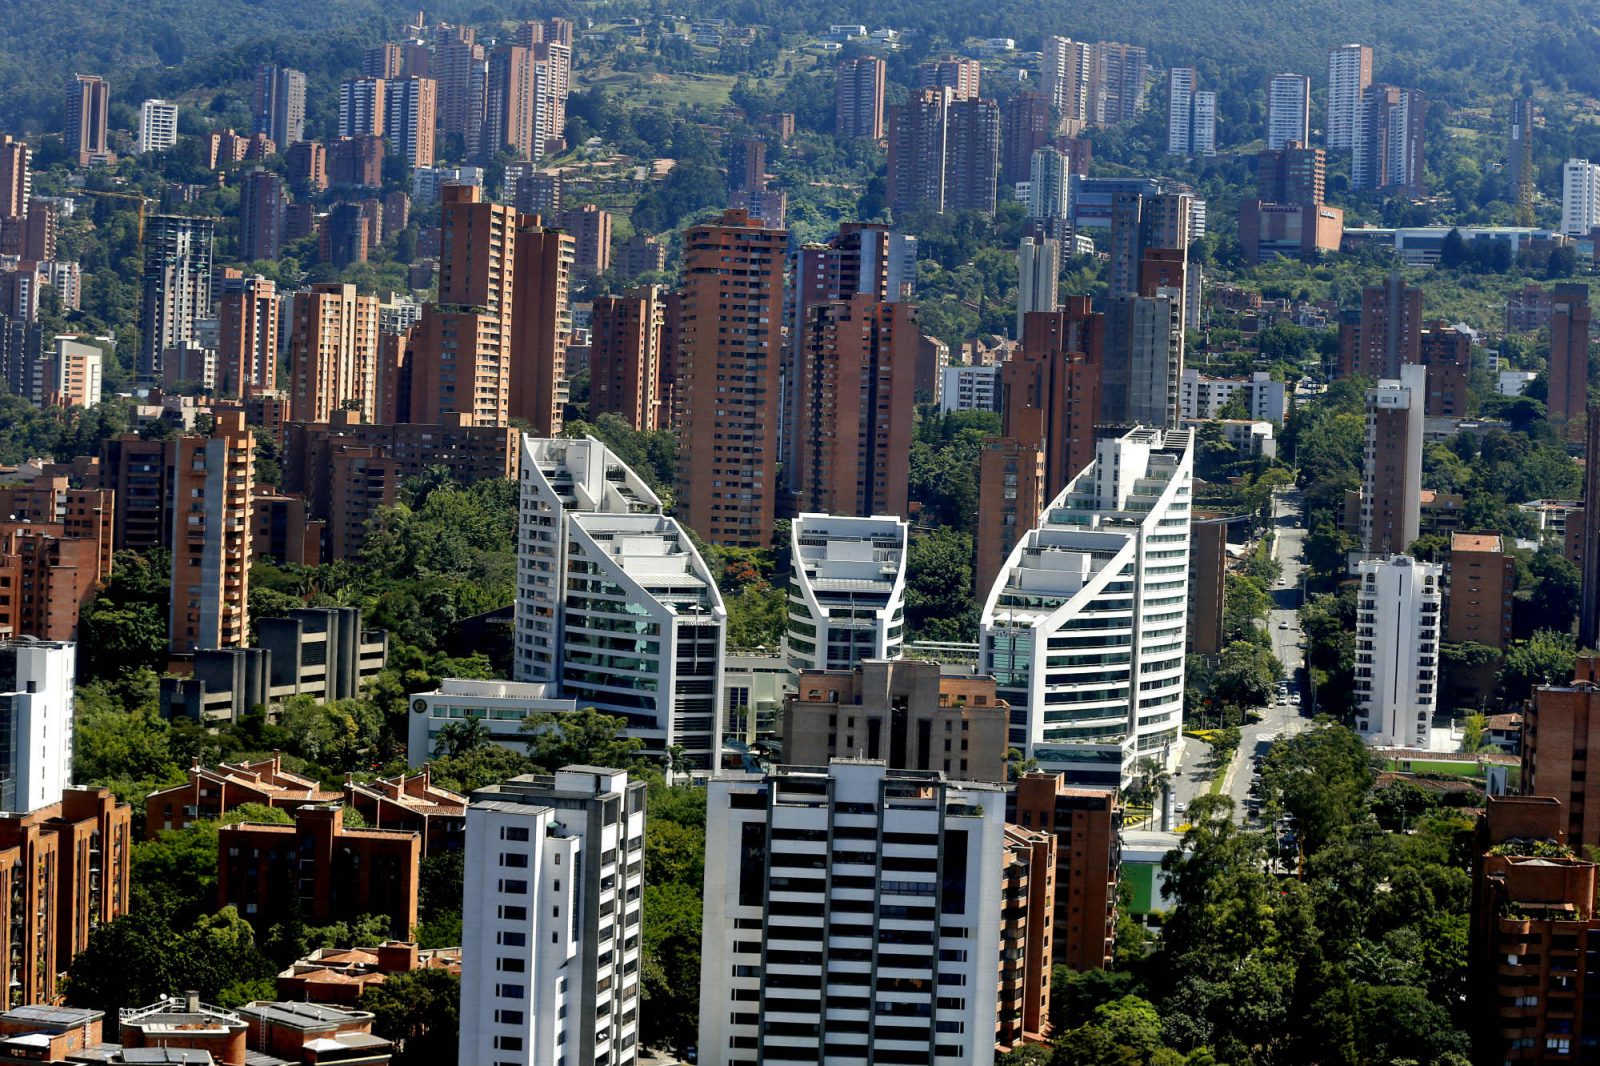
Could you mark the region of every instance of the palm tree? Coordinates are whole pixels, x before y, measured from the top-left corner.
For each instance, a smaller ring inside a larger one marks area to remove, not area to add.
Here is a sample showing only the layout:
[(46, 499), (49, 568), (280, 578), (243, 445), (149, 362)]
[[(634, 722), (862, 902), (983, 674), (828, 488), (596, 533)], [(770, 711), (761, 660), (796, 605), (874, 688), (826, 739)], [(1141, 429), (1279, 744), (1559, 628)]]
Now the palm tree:
[(438, 731), (434, 754), (443, 757), (458, 757), (483, 748), (491, 742), (491, 735), (486, 723), (480, 718), (472, 717), (448, 722)]

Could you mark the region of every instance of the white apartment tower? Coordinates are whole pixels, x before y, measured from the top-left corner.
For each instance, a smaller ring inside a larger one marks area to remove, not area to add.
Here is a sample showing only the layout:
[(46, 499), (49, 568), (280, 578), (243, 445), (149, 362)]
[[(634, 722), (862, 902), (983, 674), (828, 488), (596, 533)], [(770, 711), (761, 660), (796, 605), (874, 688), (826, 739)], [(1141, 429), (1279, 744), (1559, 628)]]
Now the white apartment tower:
[(494, 1066), (557, 1066), (580, 1063), (631, 1066), (638, 1058), (645, 783), (629, 781), (625, 770), (569, 765), (550, 777), (524, 776), (474, 792), (467, 812), (463, 913), (459, 1061)]
[(1082, 123), (1088, 119), (1089, 79), (1091, 66), (1091, 45), (1060, 36), (1047, 36), (1043, 43), (1040, 72), (1040, 91), (1068, 123)]
[(1195, 68), (1174, 67), (1169, 72), (1168, 154), (1193, 156), (1210, 156), (1215, 154), (1216, 98), (1214, 92), (1198, 90), (1198, 76)]
[(1270, 82), (1267, 133), (1267, 148), (1277, 150), (1292, 142), (1309, 145), (1310, 79), (1305, 74), (1281, 73), (1273, 76)]
[(1019, 540), (986, 597), (981, 619), (979, 672), (996, 677), (998, 695), (1012, 707), (1010, 742), (1047, 771), (1066, 774), (1069, 784), (1116, 789), (1130, 781), (1136, 764), (1145, 758), (1172, 766), (1181, 727), (1193, 461), (1191, 432), (1138, 427), (1119, 438), (1098, 440), (1095, 458), (1047, 506), (1037, 527)]
[(367, 135), (382, 135), (384, 131), (386, 82), (380, 78), (363, 77), (344, 81), (340, 84), (338, 133), (341, 138)]
[(1405, 554), (1358, 563), (1361, 584), (1358, 594), (1354, 676), (1357, 707), (1357, 731), (1372, 745), (1427, 749), (1433, 711), (1437, 703), (1438, 669), (1441, 636), (1442, 566), (1418, 562)]
[(660, 514), (660, 502), (645, 483), (597, 440), (540, 439), (524, 436), (522, 453), (515, 680), (558, 685), (554, 695), (628, 720), (626, 734), (644, 740), (647, 750), (661, 754), (674, 745), (683, 748), (683, 766), (693, 772), (715, 769), (722, 716), (719, 678), (725, 654), (726, 613), (714, 578), (679, 523)]
[(0, 810), (24, 814), (59, 801), (71, 780), (75, 686), (75, 644), (68, 642), (51, 642), (26, 639), (0, 644), (0, 723), (9, 739), (6, 750), (0, 754), (0, 766), (5, 776), (0, 781)]
[(1363, 132), (1364, 94), (1372, 79), (1372, 48), (1359, 44), (1348, 44), (1329, 50), (1327, 113), (1325, 127), (1325, 142), (1328, 149), (1352, 151), (1356, 148)]
[(1057, 310), (1059, 278), (1061, 262), (1061, 242), (1055, 239), (1026, 236), (1021, 239), (1018, 250), (1018, 275), (1017, 306), (1014, 338), (1021, 340), (1027, 313), (1034, 312), (1051, 312)]
[(1042, 220), (1070, 218), (1070, 197), (1071, 181), (1069, 161), (1066, 155), (1054, 147), (1048, 145), (1036, 149), (1031, 157), (1027, 204), (1027, 218)]
[(138, 143), (140, 152), (145, 153), (168, 150), (177, 142), (177, 127), (178, 105), (159, 99), (151, 99), (143, 102), (140, 113), (140, 123)]
[(792, 520), (790, 529), (791, 581), (788, 593), (787, 661), (793, 671), (849, 670), (865, 659), (901, 659), (905, 632), (905, 569), (909, 527), (897, 516), (851, 517), (806, 513)]
[(951, 1066), (990, 1066), (994, 1062), (1005, 794), (1000, 786), (944, 780), (938, 772), (894, 770), (874, 761), (835, 760), (826, 768), (782, 768), (766, 776), (742, 774), (713, 778), (708, 787), (699, 1055), (706, 1066), (742, 1066), (787, 1061), (849, 1066), (896, 1062)]
[(1561, 232), (1570, 237), (1587, 237), (1593, 227), (1600, 225), (1600, 166), (1585, 159), (1572, 158), (1563, 165), (1563, 184)]

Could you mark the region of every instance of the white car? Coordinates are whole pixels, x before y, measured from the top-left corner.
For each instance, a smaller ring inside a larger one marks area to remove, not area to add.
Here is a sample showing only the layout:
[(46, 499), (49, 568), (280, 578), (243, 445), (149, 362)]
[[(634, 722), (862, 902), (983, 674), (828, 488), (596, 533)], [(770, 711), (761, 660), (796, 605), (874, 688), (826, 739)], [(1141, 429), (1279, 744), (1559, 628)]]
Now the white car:
[(1297, 692), (1290, 695), (1290, 703), (1295, 706), (1299, 706), (1301, 703), (1301, 695)]
[(1178, 814), (1182, 814), (1186, 812), (1186, 804), (1182, 802), (1174, 804), (1174, 811)]
[(1285, 631), (1289, 629), (1289, 625), (1287, 621), (1280, 621), (1278, 625), (1278, 629)]

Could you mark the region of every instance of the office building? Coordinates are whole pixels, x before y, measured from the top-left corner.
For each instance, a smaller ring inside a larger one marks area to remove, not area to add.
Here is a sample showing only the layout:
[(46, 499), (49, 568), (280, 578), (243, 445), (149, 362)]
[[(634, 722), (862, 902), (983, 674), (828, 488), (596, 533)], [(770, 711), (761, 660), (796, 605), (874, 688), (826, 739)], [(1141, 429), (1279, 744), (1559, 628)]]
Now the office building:
[(1448, 609), (1444, 639), (1452, 643), (1474, 643), (1497, 649), (1505, 649), (1511, 641), (1512, 597), (1515, 587), (1515, 559), (1505, 551), (1502, 537), (1494, 534), (1453, 533), (1451, 537), (1448, 565)]
[(114, 158), (108, 150), (108, 110), (110, 91), (108, 83), (100, 76), (76, 74), (67, 83), (63, 141), (68, 160), (79, 168), (110, 162)]
[(1465, 418), (1468, 412), (1470, 378), (1472, 365), (1473, 333), (1441, 321), (1424, 324), (1419, 337), (1420, 362), (1426, 369), (1425, 415), (1429, 418)]
[(1027, 204), (1027, 219), (1032, 220), (1054, 221), (1061, 220), (1065, 225), (1070, 219), (1071, 172), (1068, 157), (1054, 146), (1045, 145), (1034, 150), (1030, 159)]
[(1000, 367), (993, 365), (967, 366), (959, 365), (943, 367), (939, 401), (941, 414), (956, 411), (999, 411)]
[(243, 410), (218, 408), (215, 412), (212, 436), (180, 436), (175, 443), (171, 546), (172, 560), (169, 636), (171, 650), (177, 654), (245, 645), (248, 631), (248, 585), (252, 548), (249, 526), (252, 512), (254, 434), (244, 424)]
[(218, 390), (225, 395), (243, 396), (248, 392), (277, 389), (277, 379), (281, 304), (274, 282), (259, 275), (225, 279), (219, 302)]
[(408, 77), (386, 82), (384, 91), (385, 113), (383, 128), (392, 152), (400, 157), (408, 169), (433, 166), (435, 156), (435, 131), (437, 100), (437, 83), (428, 77)]
[(1247, 378), (1218, 378), (1204, 375), (1196, 368), (1188, 367), (1183, 370), (1180, 392), (1180, 416), (1185, 419), (1218, 419), (1221, 411), (1238, 397), (1250, 418), (1282, 424), (1288, 412), (1288, 389), (1284, 382), (1273, 380), (1268, 371), (1255, 371)]
[(25, 814), (59, 803), (72, 778), (76, 646), (69, 642), (24, 640), (0, 643), (0, 717), (10, 738), (4, 758), (4, 778), (0, 782), (0, 810)]
[(563, 210), (557, 217), (556, 225), (570, 237), (574, 244), (572, 270), (577, 279), (587, 279), (608, 270), (611, 264), (612, 214), (591, 203), (586, 203)]
[(1056, 309), (1061, 260), (1061, 246), (1058, 240), (1025, 236), (1020, 242), (1017, 254), (1018, 270), (1017, 307), (1015, 319), (1015, 337), (1022, 340), (1026, 316), (1036, 312), (1053, 313)]
[(1009, 707), (996, 696), (993, 678), (943, 675), (937, 662), (866, 657), (848, 668), (801, 669), (783, 706), (780, 740), (783, 763), (794, 766), (826, 766), (835, 758), (861, 758), (885, 762), (890, 769), (937, 771), (952, 779), (1005, 783)]
[(946, 56), (921, 63), (917, 69), (917, 89), (933, 89), (948, 88), (952, 90), (954, 99), (977, 98), (979, 94), (981, 67), (979, 60), (955, 55)]
[(1575, 238), (1588, 236), (1594, 227), (1600, 224), (1600, 166), (1586, 159), (1570, 158), (1563, 166), (1562, 211), (1560, 229), (1563, 234)]
[(799, 341), (799, 361), (788, 387), (793, 389), (796, 419), (792, 426), (794, 468), (789, 475), (795, 510), (842, 515), (908, 514), (909, 453), (914, 421), (914, 381), (921, 330), (915, 305), (904, 301), (889, 301), (873, 294), (857, 293), (847, 298), (808, 306)]
[(1371, 85), (1363, 92), (1361, 128), (1352, 160), (1351, 188), (1394, 192), (1409, 197), (1420, 197), (1425, 191), (1424, 168), (1424, 127), (1426, 111), (1426, 96), (1421, 90), (1384, 85)]
[(27, 142), (7, 134), (0, 134), (0, 218), (24, 218), (28, 212), (31, 192), (30, 149)]
[(1041, 53), (1040, 90), (1049, 108), (1059, 113), (1070, 128), (1075, 123), (1079, 129), (1092, 118), (1089, 113), (1090, 97), (1090, 78), (1093, 67), (1092, 45), (1057, 36), (1045, 36)]
[(1329, 150), (1355, 151), (1363, 131), (1364, 96), (1372, 80), (1372, 48), (1358, 43), (1329, 49), (1327, 108), (1325, 142)]
[[(981, 619), (979, 671), (996, 677), (998, 695), (1012, 707), (1011, 743), (1046, 770), (1065, 774), (1069, 783), (1116, 789), (1131, 779), (1136, 765), (1147, 759), (1171, 766), (1181, 722), (1189, 545), (1189, 495), (1193, 464), (1190, 432), (1139, 427), (1120, 437), (1095, 441), (1095, 460), (1076, 475), (1044, 510), (1037, 527), (1021, 536), (986, 596)], [(1100, 670), (1086, 674), (1054, 665), (1055, 657), (1078, 648), (1100, 655)]]
[(304, 139), (306, 88), (305, 74), (297, 70), (267, 64), (257, 67), (252, 98), (253, 132), (265, 136), (282, 150)]
[[(852, 1064), (896, 1060), (987, 1065), (995, 1058), (1005, 795), (999, 785), (947, 780), (935, 772), (890, 769), (878, 761), (836, 760), (825, 768), (781, 768), (768, 775), (730, 774), (709, 782), (703, 928), (706, 941), (724, 947), (703, 957), (699, 1041), (702, 1061), (712, 1066), (782, 1060), (816, 1060)], [(819, 849), (804, 840), (832, 840)]]
[(218, 830), (217, 906), (233, 906), (250, 921), (268, 924), (296, 917), (316, 926), (349, 921), (371, 914), (386, 918), (391, 936), (407, 937), (417, 924), (420, 836), (415, 831), (345, 827), (342, 806), (334, 804), (306, 804), (293, 810), (294, 824), (234, 823)]
[(675, 424), (680, 428), (676, 494), (678, 513), (704, 540), (721, 546), (766, 547), (773, 530), (777, 476), (780, 368), (783, 358), (783, 297), (788, 232), (751, 225), (747, 214), (728, 210), (717, 221), (688, 228), (684, 241), (684, 275), (674, 381)]
[(452, 722), (474, 719), (483, 723), (487, 730), (489, 742), (515, 752), (525, 752), (528, 738), (521, 725), (529, 715), (569, 714), (577, 710), (575, 700), (558, 698), (556, 683), (491, 681), (444, 678), (435, 691), (412, 693), (407, 742), (408, 765), (413, 769), (425, 768), (429, 760), (439, 754), (438, 745), (441, 731)]
[(354, 284), (320, 283), (293, 295), (289, 344), (290, 404), (296, 421), (327, 422), (333, 413), (353, 405), (367, 422), (373, 419), (377, 397), (378, 297), (359, 295)]
[(1588, 960), (1600, 946), (1600, 922), (1593, 916), (1593, 901), (1600, 882), (1600, 868), (1589, 858), (1580, 858), (1579, 843), (1563, 831), (1564, 799), (1546, 793), (1513, 797), (1490, 796), (1479, 829), (1473, 875), (1469, 964), (1469, 1009), (1483, 1020), (1485, 1055), (1496, 1061), (1534, 1063), (1580, 1062), (1593, 1057), (1600, 1042), (1592, 1013), (1585, 1007), (1600, 976)]
[[(524, 438), (522, 447), (519, 558), (515, 676), (518, 681), (558, 684), (560, 695), (628, 719), (628, 732), (659, 753), (675, 743), (686, 748), (685, 766), (708, 771), (716, 766), (720, 696), (715, 683), (723, 655), (726, 614), (713, 577), (678, 523), (660, 515), (660, 503), (648, 486), (598, 441)], [(619, 660), (616, 633), (621, 622), (641, 635), (636, 657)], [(618, 591), (601, 599), (587, 593), (589, 573)]]
[(385, 93), (386, 83), (382, 78), (363, 77), (341, 81), (338, 99), (338, 136), (342, 138), (361, 136), (382, 136), (384, 132), (384, 121), (386, 114)]
[(884, 134), (884, 109), (886, 82), (886, 64), (882, 58), (875, 56), (862, 56), (841, 63), (836, 72), (835, 97), (835, 133), (840, 137), (880, 140)]
[(136, 375), (139, 385), (158, 385), (162, 379), (162, 352), (195, 338), (195, 320), (211, 314), (212, 250), (216, 219), (198, 216), (152, 215), (145, 221), (140, 346)]
[(1381, 379), (1366, 392), (1366, 436), (1361, 505), (1362, 551), (1377, 557), (1406, 553), (1419, 535), (1426, 369), (1419, 365), (1405, 365), (1397, 379)]
[(468, 810), (462, 953), (460, 1062), (535, 1065), (565, 1061), (632, 1066), (639, 1054), (643, 861), (646, 785), (629, 781), (626, 771), (569, 765), (549, 777), (524, 776), (474, 792)]
[(1054, 135), (1054, 123), (1049, 99), (1044, 93), (1024, 90), (1007, 98), (1002, 105), (1002, 121), (1000, 175), (1002, 183), (1012, 185), (1029, 180), (1035, 152), (1049, 145)]
[(281, 257), (288, 200), (281, 177), (270, 171), (257, 169), (245, 177), (240, 188), (240, 211), (238, 259), (247, 262), (276, 260)]
[(1375, 378), (1399, 378), (1402, 366), (1422, 363), (1421, 340), (1423, 328), (1421, 288), (1408, 284), (1396, 270), (1384, 282), (1363, 288), (1359, 316), (1353, 320), (1340, 322), (1338, 342), (1341, 376), (1363, 376)]
[(1551, 303), (1548, 413), (1553, 421), (1573, 420), (1586, 408), (1589, 382), (1589, 346), (1591, 315), (1588, 285), (1580, 283), (1562, 283), (1555, 285)]
[[(86, 948), (93, 931), (128, 913), (132, 841), (130, 807), (118, 803), (107, 788), (63, 785), (55, 799), (32, 810), (10, 805), (0, 819), (0, 936), (5, 981), (0, 982), (0, 1006), (9, 1011), (25, 1004), (57, 1003), (63, 990), (59, 982), (75, 956)], [(63, 734), (49, 742), (54, 746), (70, 735), (70, 725)]]
[(660, 286), (650, 285), (627, 289), (622, 296), (605, 296), (594, 299), (591, 320), (590, 393), (590, 417), (606, 413), (618, 414), (636, 431), (649, 432), (664, 428), (662, 368), (665, 343), (665, 292)]
[(1310, 92), (1310, 78), (1303, 74), (1281, 73), (1273, 76), (1269, 85), (1268, 114), (1266, 136), (1267, 150), (1280, 150), (1290, 143), (1309, 144)]
[(164, 151), (173, 147), (177, 140), (177, 105), (164, 100), (153, 99), (144, 101), (141, 107), (138, 139), (139, 151), (145, 153)]
[(905, 637), (905, 573), (908, 527), (904, 521), (891, 515), (864, 517), (803, 513), (790, 522), (791, 577), (788, 592), (788, 620), (785, 648), (792, 671), (849, 670), (865, 659), (900, 659)]
[(1175, 67), (1168, 71), (1168, 153), (1189, 156), (1215, 156), (1216, 92), (1198, 90), (1198, 72), (1193, 68)]
[(1361, 584), (1357, 600), (1355, 667), (1356, 728), (1365, 740), (1376, 746), (1427, 749), (1438, 690), (1443, 567), (1419, 562), (1406, 555), (1397, 554), (1358, 563)]
[(1054, 840), (1053, 908), (1052, 961), (1078, 971), (1103, 969), (1112, 962), (1116, 919), (1122, 816), (1115, 791), (1069, 788), (1061, 775), (1035, 771), (1021, 776), (1007, 802), (1007, 822), (1026, 830), (1046, 833)]

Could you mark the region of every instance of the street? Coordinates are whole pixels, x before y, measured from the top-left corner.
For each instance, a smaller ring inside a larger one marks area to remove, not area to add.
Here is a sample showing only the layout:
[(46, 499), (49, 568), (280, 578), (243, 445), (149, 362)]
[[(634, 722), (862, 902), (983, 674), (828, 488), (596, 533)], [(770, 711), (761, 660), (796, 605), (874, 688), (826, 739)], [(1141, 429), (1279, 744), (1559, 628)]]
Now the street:
[[(1306, 697), (1300, 672), (1304, 659), (1297, 613), (1301, 595), (1301, 577), (1305, 531), (1296, 525), (1300, 515), (1300, 496), (1295, 489), (1276, 498), (1274, 512), (1276, 535), (1273, 554), (1282, 567), (1282, 576), (1272, 595), (1274, 605), (1267, 620), (1274, 653), (1282, 663), (1291, 694), (1299, 691), (1303, 702)], [(1233, 800), (1242, 821), (1252, 777), (1251, 757), (1267, 752), (1273, 737), (1300, 732), (1310, 721), (1301, 715), (1302, 706), (1275, 703), (1264, 709), (1261, 721), (1245, 723), (1241, 729), (1241, 742), (1230, 764), (1218, 770), (1224, 774), (1224, 790)], [(1186, 808), (1196, 797), (1210, 790), (1213, 773), (1207, 766), (1211, 746), (1188, 737), (1173, 785), (1175, 804)], [(1174, 813), (1175, 826), (1185, 822), (1183, 813)]]

